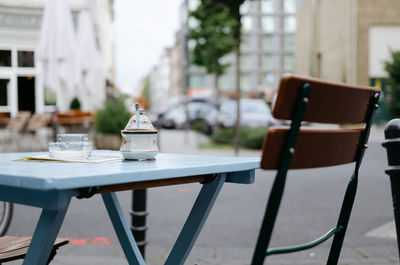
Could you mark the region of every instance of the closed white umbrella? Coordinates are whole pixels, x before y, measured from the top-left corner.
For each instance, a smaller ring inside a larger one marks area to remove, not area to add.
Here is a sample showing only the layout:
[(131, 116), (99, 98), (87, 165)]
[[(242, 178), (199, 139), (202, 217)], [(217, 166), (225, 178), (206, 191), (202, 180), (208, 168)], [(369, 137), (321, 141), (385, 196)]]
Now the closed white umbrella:
[(78, 19), (77, 40), (78, 46), (80, 77), (81, 90), (79, 91), (79, 95), (81, 95), (82, 103), (82, 108), (87, 111), (92, 111), (99, 106), (99, 94), (101, 93), (99, 90), (99, 56), (96, 41), (95, 31), (93, 21), (90, 14), (86, 9), (80, 12)]
[(68, 5), (69, 1), (63, 0), (48, 0), (45, 7), (43, 17), (37, 54), (39, 59), (42, 63), (42, 70), (44, 86), (52, 90), (56, 93), (56, 103), (59, 111), (63, 112), (69, 109), (69, 103), (75, 92), (74, 89), (78, 81), (77, 56), (77, 44), (70, 7)]

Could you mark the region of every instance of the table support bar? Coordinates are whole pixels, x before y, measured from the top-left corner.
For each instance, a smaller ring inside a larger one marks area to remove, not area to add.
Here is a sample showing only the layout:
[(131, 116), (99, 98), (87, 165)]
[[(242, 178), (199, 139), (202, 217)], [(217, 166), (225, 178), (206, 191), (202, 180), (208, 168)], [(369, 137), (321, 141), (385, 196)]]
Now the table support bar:
[(43, 209), (35, 231), (27, 254), (24, 260), (23, 265), (38, 265), (47, 264), (50, 254), (53, 248), (53, 243), (54, 243), (62, 224), (67, 211), (70, 200), (70, 196), (69, 198), (65, 198), (66, 207), (57, 210), (53, 210)]
[(207, 218), (218, 195), (226, 179), (227, 174), (223, 173), (212, 182), (208, 184), (204, 184), (183, 227), (181, 232), (178, 238), (165, 263), (165, 265), (182, 265), (185, 261), (197, 238)]
[(130, 265), (146, 265), (136, 243), (129, 226), (125, 218), (117, 197), (115, 193), (106, 193), (101, 195), (115, 230), (126, 257)]

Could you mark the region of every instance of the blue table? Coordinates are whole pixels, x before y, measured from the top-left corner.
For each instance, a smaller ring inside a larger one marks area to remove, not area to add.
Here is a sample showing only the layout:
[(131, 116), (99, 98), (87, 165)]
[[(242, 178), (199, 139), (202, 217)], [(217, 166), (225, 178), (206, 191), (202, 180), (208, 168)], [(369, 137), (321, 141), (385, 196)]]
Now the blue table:
[(137, 189), (160, 186), (175, 185), (194, 182), (202, 182), (203, 186), (184, 225), (180, 234), (165, 264), (176, 265), (184, 263), (200, 232), (224, 182), (249, 184), (254, 182), (255, 170), (260, 165), (260, 158), (205, 156), (195, 155), (159, 154), (155, 161), (132, 162), (78, 163), (44, 162), (36, 162), (14, 161), (21, 157), (39, 155), (44, 153), (11, 153), (9, 154), (0, 154), (0, 200), (23, 204), (42, 208), (42, 212), (34, 233), (32, 242), (23, 264), (46, 264), (56, 237), (62, 224), (72, 197), (89, 197), (97, 193), (101, 194), (110, 218), (129, 264), (145, 264), (121, 209), (115, 191)]

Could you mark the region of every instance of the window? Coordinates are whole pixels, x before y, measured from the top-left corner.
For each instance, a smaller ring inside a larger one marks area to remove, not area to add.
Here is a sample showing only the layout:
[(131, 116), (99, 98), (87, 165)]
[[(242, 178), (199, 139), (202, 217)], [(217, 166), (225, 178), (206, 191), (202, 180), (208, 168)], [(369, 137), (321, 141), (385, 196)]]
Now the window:
[(18, 67), (34, 67), (34, 52), (32, 51), (18, 51), (17, 53), (18, 63)]
[(189, 76), (189, 87), (191, 88), (195, 88), (206, 87), (206, 79), (204, 74), (194, 74)]
[(8, 104), (8, 89), (10, 80), (8, 79), (0, 79), (0, 106), (7, 106)]
[(46, 87), (44, 89), (45, 101), (45, 105), (55, 105), (56, 103), (56, 96), (55, 92), (54, 92), (50, 89)]
[(284, 0), (284, 12), (287, 13), (292, 13), (296, 12), (296, 0)]
[(253, 24), (252, 17), (250, 16), (243, 16), (242, 19), (242, 29), (244, 32), (248, 32), (252, 31)]
[(273, 85), (275, 81), (275, 77), (274, 73), (270, 72), (269, 72), (265, 74), (264, 77), (264, 84), (269, 86), (273, 86)]
[(291, 55), (285, 55), (284, 58), (284, 69), (285, 71), (292, 72), (294, 69), (294, 56), (290, 54)]
[(269, 54), (267, 55), (263, 55), (262, 60), (262, 70), (265, 71), (269, 71), (273, 70), (274, 66), (276, 66), (276, 56)]
[(295, 36), (291, 34), (286, 34), (284, 37), (284, 50), (287, 51), (294, 51), (295, 47)]
[(250, 74), (242, 74), (240, 78), (240, 85), (242, 89), (246, 91), (249, 91), (255, 88), (253, 86), (254, 75)]
[(263, 36), (262, 43), (264, 52), (265, 51), (271, 51), (276, 50), (277, 46), (277, 40), (276, 36), (272, 35), (265, 35), (267, 36)]
[(295, 32), (296, 30), (296, 17), (294, 16), (285, 16), (284, 19), (284, 31), (287, 32)]
[(11, 50), (0, 50), (0, 67), (11, 67)]
[(234, 75), (230, 74), (223, 74), (219, 79), (219, 83), (218, 81), (219, 87), (220, 89), (224, 91), (231, 90), (234, 88)]
[(251, 36), (247, 35), (242, 35), (241, 37), (241, 41), (240, 48), (241, 46), (241, 51), (247, 52), (252, 50), (252, 47), (254, 43), (253, 42), (253, 38), (252, 40)]
[(251, 11), (251, 6), (252, 2), (249, 1), (245, 1), (240, 7), (240, 11), (242, 15), (245, 15), (250, 13)]
[(261, 7), (262, 13), (273, 13), (274, 11), (274, 5), (273, 0), (263, 0), (261, 3)]
[(275, 31), (275, 24), (274, 17), (272, 16), (264, 16), (262, 19), (262, 26), (263, 32), (271, 33)]
[(249, 71), (253, 70), (256, 64), (255, 56), (251, 55), (242, 55), (241, 58), (241, 65), (240, 67), (242, 71)]

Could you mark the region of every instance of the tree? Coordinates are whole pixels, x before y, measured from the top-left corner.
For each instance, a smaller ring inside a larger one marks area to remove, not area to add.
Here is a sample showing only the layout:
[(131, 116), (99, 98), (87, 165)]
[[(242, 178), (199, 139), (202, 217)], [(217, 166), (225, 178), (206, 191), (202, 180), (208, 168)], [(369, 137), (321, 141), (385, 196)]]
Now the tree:
[(233, 36), (235, 40), (234, 50), (236, 61), (235, 67), (236, 89), (236, 100), (237, 104), (236, 111), (236, 118), (234, 140), (234, 144), (235, 154), (237, 155), (239, 151), (239, 146), (240, 124), (240, 101), (241, 93), (240, 78), (241, 74), (240, 69), (240, 56), (241, 34), (241, 17), (240, 8), (244, 1), (245, 0), (221, 0), (225, 5), (229, 7), (230, 18), (231, 17), (237, 22), (233, 25), (232, 30)]
[(223, 2), (211, 0), (202, 0), (196, 10), (192, 11), (189, 15), (198, 21), (197, 25), (190, 30), (189, 38), (196, 42), (193, 52), (193, 63), (200, 66), (204, 66), (209, 74), (214, 74), (215, 78), (214, 79), (217, 96), (219, 95), (218, 79), (224, 73), (227, 67), (229, 67), (229, 63), (223, 63), (222, 58), (233, 50), (235, 43), (234, 35), (232, 30), (238, 22), (231, 17), (229, 7), (224, 4)]
[(390, 89), (391, 100), (389, 106), (390, 111), (392, 118), (396, 118), (400, 117), (400, 51), (396, 51), (390, 50), (391, 56), (391, 60), (385, 62), (385, 69), (387, 72), (389, 76), (387, 83)]

